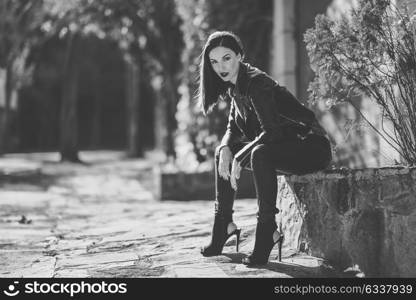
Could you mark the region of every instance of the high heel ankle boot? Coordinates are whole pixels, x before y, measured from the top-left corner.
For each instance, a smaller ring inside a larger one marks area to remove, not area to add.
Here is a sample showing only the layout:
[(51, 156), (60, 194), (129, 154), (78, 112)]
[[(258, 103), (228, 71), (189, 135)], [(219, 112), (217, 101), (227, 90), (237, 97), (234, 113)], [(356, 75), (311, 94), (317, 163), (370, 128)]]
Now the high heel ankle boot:
[(239, 246), (241, 229), (237, 228), (237, 227), (230, 219), (226, 219), (222, 217), (217, 215), (215, 218), (212, 233), (211, 243), (201, 249), (201, 254), (207, 257), (220, 255), (226, 242), (231, 236), (236, 235), (236, 251), (239, 252)]
[(262, 223), (258, 222), (256, 228), (255, 245), (252, 254), (245, 258), (243, 258), (242, 263), (248, 265), (262, 265), (267, 264), (271, 251), (276, 244), (279, 243), (279, 261), (281, 261), (281, 249), (283, 241), (283, 236), (278, 230), (276, 232), (277, 226), (274, 220)]

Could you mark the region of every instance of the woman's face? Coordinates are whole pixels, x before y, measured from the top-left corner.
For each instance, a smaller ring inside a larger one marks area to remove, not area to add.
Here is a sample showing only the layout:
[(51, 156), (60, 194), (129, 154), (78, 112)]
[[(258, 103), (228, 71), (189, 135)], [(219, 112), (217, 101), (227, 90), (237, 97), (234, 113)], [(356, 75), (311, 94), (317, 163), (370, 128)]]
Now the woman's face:
[(234, 51), (230, 49), (225, 47), (220, 46), (215, 48), (210, 51), (209, 56), (210, 62), (216, 74), (224, 81), (229, 81), (235, 84), (237, 79), (239, 67), (239, 63), (241, 59), (241, 54), (236, 55)]

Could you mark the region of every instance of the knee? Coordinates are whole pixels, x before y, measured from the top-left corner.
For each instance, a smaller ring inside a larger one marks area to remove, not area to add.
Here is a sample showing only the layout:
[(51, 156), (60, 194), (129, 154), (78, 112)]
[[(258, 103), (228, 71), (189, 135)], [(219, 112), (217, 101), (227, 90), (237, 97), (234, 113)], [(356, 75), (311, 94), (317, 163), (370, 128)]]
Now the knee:
[(251, 152), (251, 160), (252, 164), (257, 164), (260, 162), (267, 160), (268, 154), (267, 148), (266, 145), (262, 144), (255, 146)]

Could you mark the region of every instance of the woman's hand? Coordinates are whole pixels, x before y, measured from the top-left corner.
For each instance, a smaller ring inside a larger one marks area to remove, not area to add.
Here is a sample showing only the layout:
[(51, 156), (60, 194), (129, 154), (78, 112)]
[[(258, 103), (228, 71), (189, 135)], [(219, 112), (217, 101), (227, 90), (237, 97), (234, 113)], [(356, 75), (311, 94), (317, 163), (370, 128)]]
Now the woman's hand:
[(220, 154), (218, 170), (220, 177), (221, 177), (225, 180), (229, 180), (230, 174), (230, 166), (232, 159), (232, 153), (229, 147), (225, 146), (227, 147), (223, 147), (220, 151)]
[(242, 168), (236, 159), (234, 157), (233, 161), (232, 166), (230, 179), (231, 185), (234, 190), (237, 190), (237, 179), (241, 178), (240, 177), (241, 170)]

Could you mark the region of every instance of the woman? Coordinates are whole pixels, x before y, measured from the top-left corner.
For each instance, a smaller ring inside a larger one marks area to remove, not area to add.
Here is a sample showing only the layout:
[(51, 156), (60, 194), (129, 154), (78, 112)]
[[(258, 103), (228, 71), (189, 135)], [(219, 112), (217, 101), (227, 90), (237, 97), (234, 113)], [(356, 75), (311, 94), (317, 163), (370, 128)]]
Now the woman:
[(254, 250), (251, 255), (243, 259), (243, 263), (249, 265), (266, 264), (273, 246), (279, 242), (279, 259), (281, 259), (281, 246), (284, 238), (277, 229), (274, 215), (280, 211), (276, 208), (277, 186), (276, 171), (286, 174), (303, 174), (317, 171), (326, 168), (331, 160), (330, 145), (325, 132), (317, 121), (312, 111), (303, 106), (287, 89), (281, 86), (264, 72), (243, 62), (244, 52), (240, 39), (231, 32), (222, 31), (211, 34), (206, 42), (201, 56), (199, 93), (198, 98), (204, 113), (207, 114), (219, 99), (230, 99), (231, 105), (227, 128), (220, 145), (215, 150), (215, 185), (216, 189), (215, 216), (211, 243), (200, 251), (205, 256), (220, 255), (224, 245), (229, 237), (236, 235), (238, 252), (240, 232), (232, 219), (234, 199), (241, 168), (252, 168), (258, 202), (257, 221)]

